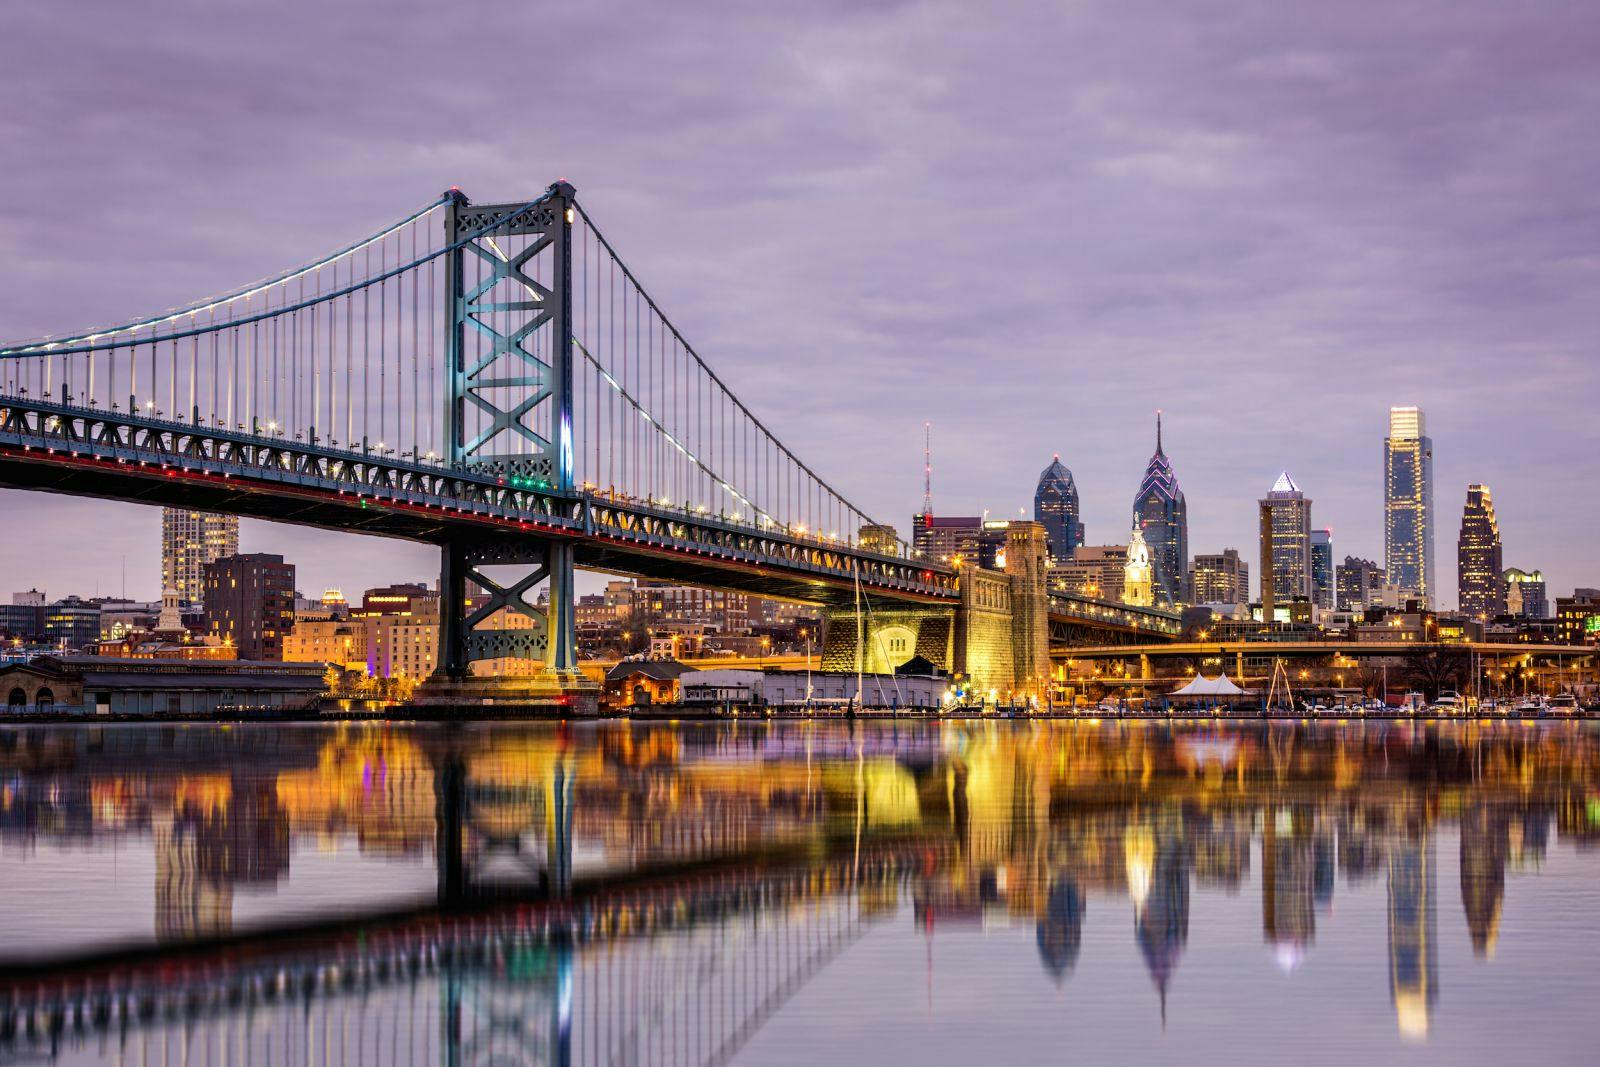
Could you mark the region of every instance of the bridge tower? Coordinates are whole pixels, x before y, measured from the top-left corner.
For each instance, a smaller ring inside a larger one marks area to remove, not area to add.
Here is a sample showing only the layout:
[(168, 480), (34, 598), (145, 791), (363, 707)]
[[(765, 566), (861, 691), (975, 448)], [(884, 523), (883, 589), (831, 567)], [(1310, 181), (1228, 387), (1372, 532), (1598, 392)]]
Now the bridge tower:
[[(572, 277), (572, 226), (575, 219), (575, 190), (562, 180), (536, 203), (476, 205), (454, 189), (444, 210), (445, 434), (448, 464), (495, 477), (505, 484), (565, 494), (574, 493)], [(416, 692), (415, 703), (426, 705), (572, 706), (582, 713), (596, 710), (598, 687), (577, 669), (572, 543), (565, 538), (452, 534), (441, 544), (440, 648), (436, 673)], [(544, 668), (531, 676), (475, 678), (471, 664), (487, 660), (537, 660)], [(547, 589), (541, 606), (529, 598), (542, 582)], [(469, 584), (482, 592), (474, 601)]]

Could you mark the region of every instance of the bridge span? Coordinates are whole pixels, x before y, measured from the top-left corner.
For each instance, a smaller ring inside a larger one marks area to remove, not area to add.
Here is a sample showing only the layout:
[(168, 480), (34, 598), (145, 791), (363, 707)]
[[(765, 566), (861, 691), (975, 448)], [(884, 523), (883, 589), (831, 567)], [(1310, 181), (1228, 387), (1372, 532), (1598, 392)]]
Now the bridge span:
[[(817, 603), (836, 619), (859, 611), (945, 615), (942, 645), (933, 628), (915, 651), (986, 688), (1043, 692), (1042, 648), (1052, 639), (1176, 634), (1176, 616), (1047, 594), (1041, 556), (1019, 543), (1022, 566), (964, 574), (914, 554), (890, 526), (874, 521), (777, 437), (674, 326), (565, 182), (521, 202), (482, 205), (453, 190), (365, 239), (259, 283), (127, 323), (0, 346), (0, 486), (238, 514), (436, 544), (441, 551), (441, 665), (418, 699), (441, 704), (594, 695), (576, 666), (573, 572), (578, 567)], [(510, 657), (540, 660), (546, 671), (536, 680), (474, 680), (473, 662)], [(525, 616), (525, 627), (481, 626), (501, 611)], [(862, 637), (853, 659), (883, 654)]]

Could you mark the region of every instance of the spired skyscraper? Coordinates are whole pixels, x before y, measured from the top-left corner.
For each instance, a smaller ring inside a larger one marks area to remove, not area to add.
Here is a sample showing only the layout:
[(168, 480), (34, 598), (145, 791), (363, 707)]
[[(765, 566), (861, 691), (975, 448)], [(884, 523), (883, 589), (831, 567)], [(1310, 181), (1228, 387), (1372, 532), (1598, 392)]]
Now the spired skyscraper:
[(1433, 546), (1433, 456), (1431, 439), (1426, 436), (1424, 416), (1418, 407), (1391, 407), (1388, 434), (1385, 440), (1385, 567), (1388, 579), (1405, 594), (1431, 604), (1437, 594)]
[(1079, 497), (1071, 471), (1062, 464), (1058, 453), (1040, 475), (1034, 499), (1035, 520), (1046, 528), (1050, 557), (1057, 562), (1072, 560), (1074, 548), (1084, 542), (1084, 526), (1080, 520)]
[(1184, 587), (1188, 565), (1186, 501), (1162, 445), (1161, 414), (1158, 410), (1156, 450), (1150, 460), (1133, 505), (1133, 525), (1141, 531), (1151, 553), (1155, 601), (1158, 606), (1169, 608), (1188, 599)]
[(1269, 623), (1274, 622), (1276, 609), (1298, 601), (1311, 601), (1313, 596), (1313, 574), (1311, 504), (1286, 471), (1281, 473), (1265, 497), (1259, 501), (1262, 620)]
[(1506, 612), (1506, 592), (1503, 577), (1503, 551), (1493, 503), (1488, 485), (1474, 484), (1468, 486), (1458, 543), (1458, 587), (1459, 605), (1461, 612), (1482, 622)]

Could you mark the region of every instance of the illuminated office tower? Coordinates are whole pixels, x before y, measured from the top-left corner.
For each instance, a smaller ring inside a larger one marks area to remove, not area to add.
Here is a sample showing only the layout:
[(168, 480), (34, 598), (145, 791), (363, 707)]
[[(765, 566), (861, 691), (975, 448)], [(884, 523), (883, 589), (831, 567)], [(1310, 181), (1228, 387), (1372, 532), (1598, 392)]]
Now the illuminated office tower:
[(1389, 433), (1385, 440), (1385, 567), (1388, 579), (1407, 595), (1431, 604), (1436, 594), (1433, 543), (1433, 454), (1431, 438), (1426, 437), (1424, 415), (1418, 407), (1395, 407), (1390, 409)]
[(1312, 596), (1311, 504), (1285, 470), (1278, 478), (1263, 500), (1259, 500), (1261, 588), (1264, 622), (1273, 622), (1275, 608), (1297, 601), (1310, 601)]
[(1192, 600), (1194, 604), (1243, 604), (1249, 602), (1249, 566), (1241, 560), (1238, 549), (1226, 548), (1219, 554), (1197, 554), (1194, 558), (1189, 581)]
[(1313, 601), (1319, 609), (1330, 610), (1335, 607), (1335, 570), (1331, 529), (1313, 529), (1310, 534), (1312, 594)]
[(1060, 458), (1057, 454), (1040, 475), (1034, 499), (1035, 520), (1045, 526), (1048, 536), (1050, 558), (1055, 561), (1064, 562), (1072, 558), (1073, 549), (1084, 541), (1084, 527), (1079, 518), (1079, 497), (1071, 471), (1060, 462)]
[(185, 606), (198, 605), (204, 598), (204, 567), (222, 557), (238, 554), (238, 516), (164, 507), (162, 513), (162, 591), (173, 590)]
[(1458, 543), (1458, 586), (1459, 606), (1462, 613), (1482, 622), (1505, 612), (1505, 591), (1502, 575), (1503, 566), (1502, 546), (1490, 490), (1486, 485), (1474, 484), (1468, 486)]
[(1157, 412), (1157, 431), (1156, 450), (1150, 460), (1133, 505), (1133, 524), (1142, 531), (1144, 540), (1150, 546), (1156, 602), (1160, 607), (1172, 607), (1188, 598), (1184, 587), (1188, 568), (1186, 502), (1171, 464), (1163, 451), (1160, 412)]
[(1438, 995), (1436, 849), (1430, 828), (1406, 828), (1390, 843), (1388, 881), (1388, 925), (1391, 995), (1401, 1036), (1416, 1040), (1428, 1037), (1432, 1013)]

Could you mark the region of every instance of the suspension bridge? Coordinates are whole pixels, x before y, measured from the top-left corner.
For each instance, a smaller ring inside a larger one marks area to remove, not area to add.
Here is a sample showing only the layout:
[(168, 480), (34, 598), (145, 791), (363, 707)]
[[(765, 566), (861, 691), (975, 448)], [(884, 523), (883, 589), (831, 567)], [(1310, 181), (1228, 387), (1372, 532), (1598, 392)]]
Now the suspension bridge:
[[(983, 582), (915, 554), (890, 526), (874, 521), (795, 453), (737, 396), (664, 313), (564, 181), (523, 203), (475, 204), (456, 189), (375, 234), (312, 262), (242, 288), (125, 323), (0, 347), (0, 485), (228, 513), (437, 544), (441, 551), (441, 668), (421, 699), (485, 701), (508, 679), (472, 681), (472, 661), (513, 657), (543, 662), (542, 690), (501, 694), (515, 700), (585, 688), (576, 663), (573, 574), (582, 568), (818, 603), (837, 619), (876, 605), (935, 624), (917, 633), (917, 652), (985, 687), (1038, 688), (1040, 656), (1020, 646), (1086, 636), (1166, 639), (1178, 631), (1173, 614), (1049, 593), (1040, 570), (1025, 641), (1000, 641), (1001, 616), (1015, 616), (1016, 582)], [(833, 627), (836, 653), (859, 663), (871, 657), (872, 635), (854, 625)], [(479, 626), (502, 610), (526, 616), (523, 628)], [(1025, 543), (1008, 571), (1029, 575)]]

